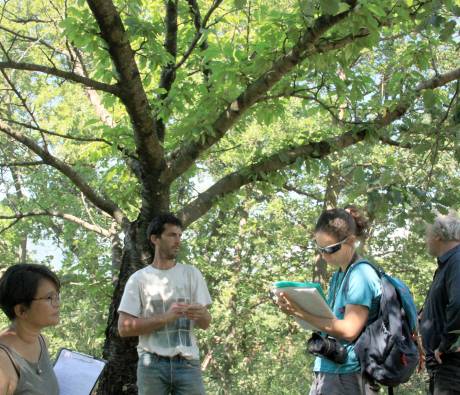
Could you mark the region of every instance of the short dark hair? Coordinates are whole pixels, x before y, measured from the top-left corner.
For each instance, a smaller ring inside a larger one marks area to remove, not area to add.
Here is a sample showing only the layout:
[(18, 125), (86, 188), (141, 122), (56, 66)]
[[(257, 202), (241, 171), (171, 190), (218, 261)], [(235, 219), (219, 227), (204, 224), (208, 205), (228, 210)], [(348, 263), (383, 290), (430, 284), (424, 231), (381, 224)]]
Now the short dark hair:
[(59, 279), (50, 269), (43, 265), (22, 263), (11, 266), (6, 270), (0, 280), (0, 307), (10, 320), (13, 320), (17, 317), (14, 311), (14, 307), (19, 304), (29, 307), (35, 297), (40, 281), (45, 280), (51, 281), (59, 292), (61, 285)]
[(155, 235), (159, 238), (164, 231), (164, 225), (167, 224), (175, 225), (183, 229), (183, 225), (181, 220), (172, 213), (163, 213), (154, 217), (148, 226), (146, 234), (149, 242), (151, 235)]

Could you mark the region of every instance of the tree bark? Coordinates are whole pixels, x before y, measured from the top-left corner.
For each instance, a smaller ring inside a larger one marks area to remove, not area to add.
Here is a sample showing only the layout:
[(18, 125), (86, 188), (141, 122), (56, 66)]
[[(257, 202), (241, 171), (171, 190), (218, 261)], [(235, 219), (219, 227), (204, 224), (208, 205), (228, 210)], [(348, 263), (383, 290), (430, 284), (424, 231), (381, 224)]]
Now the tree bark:
[(131, 223), (126, 231), (118, 281), (116, 282), (110, 307), (106, 331), (106, 338), (103, 349), (103, 356), (108, 362), (101, 378), (97, 391), (98, 395), (116, 395), (120, 394), (133, 395), (137, 395), (136, 376), (136, 372), (138, 356), (136, 348), (138, 341), (138, 337), (122, 338), (119, 336), (117, 328), (118, 316), (117, 310), (127, 281), (131, 274), (151, 263), (153, 251), (147, 242), (146, 231), (149, 221), (147, 218), (139, 218)]

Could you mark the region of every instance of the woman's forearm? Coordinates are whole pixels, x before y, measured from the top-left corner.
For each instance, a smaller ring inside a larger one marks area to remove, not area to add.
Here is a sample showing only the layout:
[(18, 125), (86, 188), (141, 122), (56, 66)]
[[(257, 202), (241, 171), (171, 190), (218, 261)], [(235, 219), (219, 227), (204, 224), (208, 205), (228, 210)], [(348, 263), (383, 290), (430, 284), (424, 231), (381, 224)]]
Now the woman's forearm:
[(343, 319), (335, 318), (326, 318), (317, 316), (309, 313), (300, 308), (297, 304), (289, 299), (285, 294), (281, 294), (280, 299), (278, 303), (284, 312), (306, 321), (307, 322), (324, 332), (325, 332), (334, 337), (348, 341), (354, 341), (362, 331), (367, 321), (369, 312), (368, 308), (366, 306), (358, 305), (346, 305), (344, 317)]
[(336, 338), (345, 340), (346, 341), (351, 341), (355, 340), (357, 336), (361, 333), (362, 328), (355, 323), (354, 320), (347, 319), (329, 318), (325, 318), (316, 316), (303, 311), (302, 310), (301, 314), (295, 316), (306, 321), (322, 331)]

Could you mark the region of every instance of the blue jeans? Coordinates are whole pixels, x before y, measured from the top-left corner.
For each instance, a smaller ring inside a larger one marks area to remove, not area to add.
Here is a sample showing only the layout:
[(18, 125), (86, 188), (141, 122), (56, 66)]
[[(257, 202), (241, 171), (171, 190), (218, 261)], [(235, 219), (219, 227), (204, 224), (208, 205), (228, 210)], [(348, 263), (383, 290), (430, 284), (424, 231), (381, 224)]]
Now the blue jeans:
[(137, 369), (137, 377), (138, 395), (206, 395), (201, 373), (200, 360), (189, 360), (179, 356), (171, 357), (165, 357), (144, 351), (140, 351)]

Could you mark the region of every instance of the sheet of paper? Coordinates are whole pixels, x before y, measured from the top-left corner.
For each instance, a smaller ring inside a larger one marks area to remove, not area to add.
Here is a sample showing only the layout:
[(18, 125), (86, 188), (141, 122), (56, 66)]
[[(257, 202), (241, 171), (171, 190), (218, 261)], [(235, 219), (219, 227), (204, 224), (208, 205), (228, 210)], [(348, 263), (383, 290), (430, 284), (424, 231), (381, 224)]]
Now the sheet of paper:
[(54, 371), (57, 377), (60, 392), (58, 393), (61, 395), (90, 395), (91, 392), (105, 365), (104, 361), (66, 349), (62, 349), (54, 366)]
[[(316, 288), (296, 287), (286, 287), (284, 288), (278, 288), (274, 290), (276, 295), (282, 292), (284, 292), (305, 311), (317, 316), (328, 318), (332, 318), (336, 317)], [(309, 330), (319, 330), (305, 321), (295, 317), (296, 320), (302, 328)]]

